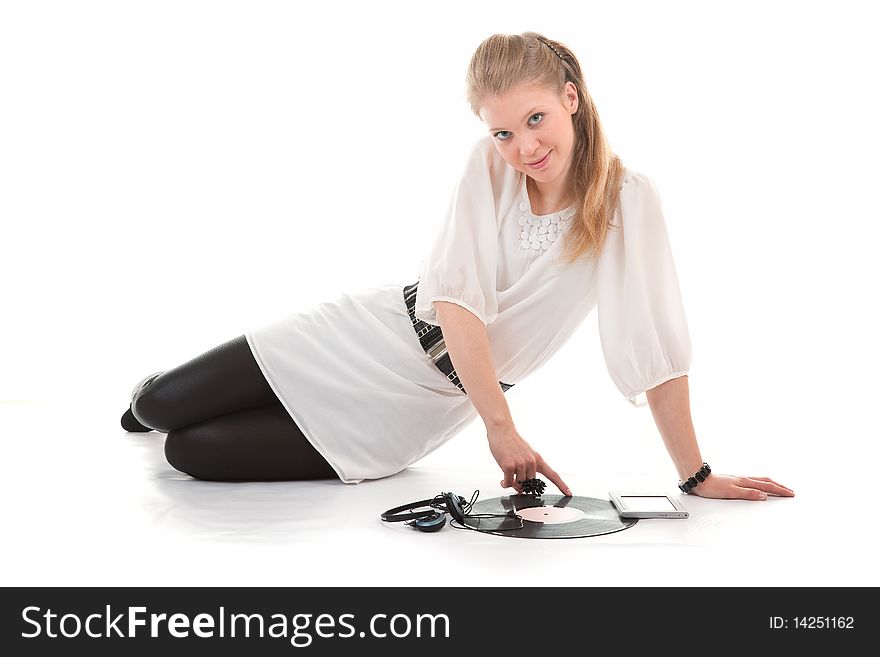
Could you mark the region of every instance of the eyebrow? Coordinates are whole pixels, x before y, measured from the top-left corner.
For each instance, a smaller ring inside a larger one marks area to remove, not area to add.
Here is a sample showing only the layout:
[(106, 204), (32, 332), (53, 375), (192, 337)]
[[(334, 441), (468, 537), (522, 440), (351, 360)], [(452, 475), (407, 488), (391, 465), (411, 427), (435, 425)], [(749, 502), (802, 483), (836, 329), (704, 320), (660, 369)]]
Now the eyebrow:
[[(523, 120), (525, 120), (529, 118), (535, 113), (537, 112), (535, 111), (539, 109), (543, 106), (541, 106), (540, 105), (535, 107), (526, 114), (523, 118)], [(491, 132), (500, 131), (504, 129), (496, 128), (489, 128), (488, 132)]]

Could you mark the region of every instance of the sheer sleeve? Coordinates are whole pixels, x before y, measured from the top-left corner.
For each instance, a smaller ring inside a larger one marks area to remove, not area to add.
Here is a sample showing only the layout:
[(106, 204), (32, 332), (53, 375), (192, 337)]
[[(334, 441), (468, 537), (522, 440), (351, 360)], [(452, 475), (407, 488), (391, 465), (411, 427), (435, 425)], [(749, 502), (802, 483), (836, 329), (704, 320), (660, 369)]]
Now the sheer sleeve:
[(480, 139), (473, 149), (449, 203), (445, 219), (422, 265), (415, 305), (415, 316), (425, 322), (438, 325), (434, 301), (449, 301), (464, 307), (479, 318), (486, 325), (492, 323), (498, 316), (496, 284), (498, 234), (495, 201), (492, 185), (492, 157), (495, 145), (485, 139)]
[(609, 234), (598, 261), (598, 323), (603, 353), (610, 376), (625, 398), (636, 407), (647, 405), (646, 391), (667, 381), (687, 374), (691, 363), (691, 342), (663, 214), (659, 192), (653, 181), (644, 174), (629, 171), (620, 190), (620, 211), (615, 214), (615, 227)]

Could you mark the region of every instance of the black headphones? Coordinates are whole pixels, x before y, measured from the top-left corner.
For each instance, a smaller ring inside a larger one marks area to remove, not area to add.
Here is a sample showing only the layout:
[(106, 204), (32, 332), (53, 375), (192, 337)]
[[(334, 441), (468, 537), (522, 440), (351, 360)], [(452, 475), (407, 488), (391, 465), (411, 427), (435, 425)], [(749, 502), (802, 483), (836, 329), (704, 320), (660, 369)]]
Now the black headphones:
[[(433, 498), (406, 504), (387, 510), (380, 516), (383, 521), (392, 522), (409, 521), (405, 523), (423, 532), (435, 532), (445, 526), (447, 513), (460, 524), (464, 526), (465, 514), (465, 509), (470, 506), (465, 498), (451, 493), (444, 492)], [(409, 511), (422, 507), (431, 507), (420, 511)]]
[[(406, 521), (407, 525), (424, 532), (436, 532), (446, 525), (446, 514), (450, 515), (455, 524), (450, 521), (450, 526), (456, 529), (466, 529), (484, 532), (513, 531), (523, 529), (523, 520), (513, 508), (507, 514), (471, 514), (470, 511), (479, 495), (478, 489), (469, 501), (461, 496), (445, 491), (433, 498), (405, 504), (383, 512), (380, 517), (384, 522), (395, 522)], [(465, 522), (465, 518), (492, 518), (517, 519), (517, 525), (513, 527), (489, 529), (468, 526)], [(426, 507), (419, 511), (413, 510)]]
[[(456, 529), (467, 529), (476, 531), (493, 533), (505, 531), (515, 531), (524, 528), (523, 519), (514, 508), (503, 514), (473, 514), (469, 512), (480, 495), (477, 489), (469, 502), (463, 497), (450, 492), (442, 492), (433, 498), (413, 502), (389, 509), (381, 514), (381, 520), (387, 522), (397, 522), (406, 521), (407, 525), (424, 532), (437, 532), (446, 524), (446, 514), (450, 514), (459, 527), (450, 522), (450, 526)], [(465, 518), (498, 518), (518, 520), (518, 525), (513, 527), (486, 529), (469, 526), (465, 523)], [(522, 485), (524, 494), (539, 498), (543, 492), (546, 485), (539, 477), (517, 482)], [(424, 508), (420, 511), (413, 510)]]

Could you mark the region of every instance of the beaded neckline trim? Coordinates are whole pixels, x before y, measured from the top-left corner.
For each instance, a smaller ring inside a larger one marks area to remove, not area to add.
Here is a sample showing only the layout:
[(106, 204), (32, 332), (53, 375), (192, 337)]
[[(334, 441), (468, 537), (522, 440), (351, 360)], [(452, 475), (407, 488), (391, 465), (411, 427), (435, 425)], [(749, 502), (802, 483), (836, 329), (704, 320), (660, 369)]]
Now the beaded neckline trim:
[(537, 215), (532, 212), (526, 186), (526, 175), (522, 179), (520, 200), (518, 206), (519, 214), (517, 223), (520, 230), (519, 237), (521, 249), (531, 254), (539, 255), (548, 250), (563, 234), (570, 224), (570, 220), (576, 213), (575, 203), (558, 212), (542, 215)]

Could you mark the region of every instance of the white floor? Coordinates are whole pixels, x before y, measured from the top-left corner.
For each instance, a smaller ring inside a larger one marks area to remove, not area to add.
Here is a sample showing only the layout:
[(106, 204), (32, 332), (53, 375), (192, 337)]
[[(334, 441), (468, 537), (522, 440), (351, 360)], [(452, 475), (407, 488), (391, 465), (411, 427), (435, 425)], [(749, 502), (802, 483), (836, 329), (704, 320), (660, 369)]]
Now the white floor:
[[(49, 403), (8, 403), (0, 405), (5, 451), (3, 479), (4, 537), (0, 575), (3, 585), (523, 585), (877, 585), (876, 544), (867, 493), (872, 490), (870, 461), (850, 468), (854, 484), (844, 487), (845, 470), (817, 459), (821, 454), (788, 462), (775, 478), (796, 490), (797, 497), (757, 502), (707, 500), (690, 496), (681, 498), (692, 516), (686, 520), (643, 520), (631, 528), (614, 534), (572, 540), (522, 540), (447, 528), (433, 535), (379, 521), (378, 514), (385, 509), (451, 489), (468, 498), (479, 487), (481, 498), (503, 496), (493, 462), (475, 456), (482, 436), (477, 423), (416, 466), (387, 479), (349, 486), (336, 481), (227, 484), (197, 481), (172, 469), (163, 458), (163, 434), (127, 434), (116, 425), (120, 407), (103, 401), (88, 409)], [(616, 458), (616, 452), (592, 446), (583, 471), (558, 457), (556, 466), (578, 495), (606, 498), (608, 489), (629, 486), (674, 491), (672, 467), (658, 462), (656, 471), (637, 465), (632, 471), (608, 469), (601, 474), (603, 460)]]

